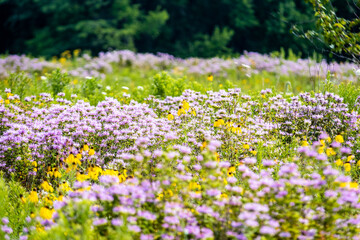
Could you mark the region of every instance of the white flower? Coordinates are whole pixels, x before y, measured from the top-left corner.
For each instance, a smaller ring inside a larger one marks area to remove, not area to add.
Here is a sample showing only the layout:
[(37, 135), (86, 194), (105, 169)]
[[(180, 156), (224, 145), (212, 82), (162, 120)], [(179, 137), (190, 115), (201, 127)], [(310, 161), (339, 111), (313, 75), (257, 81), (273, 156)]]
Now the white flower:
[(129, 90), (129, 88), (125, 86), (123, 86), (122, 89)]
[(102, 92), (103, 95), (107, 95), (107, 93), (106, 92)]
[(40, 79), (45, 81), (46, 79), (47, 81), (47, 77), (45, 76), (41, 76)]
[(110, 86), (106, 86), (106, 90), (110, 91), (111, 89), (111, 87)]
[(143, 90), (145, 89), (141, 86), (138, 86), (137, 89), (139, 90)]
[(84, 78), (88, 79), (92, 79), (92, 77), (91, 76), (87, 76)]
[(354, 70), (355, 72), (355, 74), (356, 76), (360, 76), (360, 69)]
[(246, 68), (250, 69), (251, 67), (249, 65), (245, 64), (240, 64), (245, 68)]

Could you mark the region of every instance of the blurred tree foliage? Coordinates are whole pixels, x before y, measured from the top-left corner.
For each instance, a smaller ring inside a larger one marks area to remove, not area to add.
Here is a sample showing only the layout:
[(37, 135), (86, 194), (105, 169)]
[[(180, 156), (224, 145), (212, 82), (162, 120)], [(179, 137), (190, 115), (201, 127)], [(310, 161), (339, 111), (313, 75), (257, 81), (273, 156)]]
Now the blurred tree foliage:
[(68, 49), (87, 49), (97, 52), (109, 49), (135, 49), (134, 40), (141, 38), (155, 39), (160, 33), (162, 28), (169, 17), (166, 11), (158, 9), (146, 11), (142, 10), (139, 4), (131, 4), (129, 0), (54, 0), (50, 1), (44, 0), (0, 0), (1, 5), (6, 6), (10, 11), (6, 23), (12, 33), (12, 37), (17, 41), (9, 46), (10, 51), (18, 52), (25, 51), (37, 55), (51, 56)]
[(337, 12), (330, 0), (305, 0), (312, 5), (315, 14), (317, 27), (321, 32), (310, 30), (301, 36), (309, 40), (320, 39), (329, 46), (331, 53), (339, 54), (344, 57), (347, 57), (356, 62), (360, 62), (360, 19), (356, 13), (360, 10), (360, 1), (354, 1), (352, 5), (349, 4), (345, 7), (350, 7), (355, 14), (350, 18), (346, 18), (350, 16), (341, 17)]
[[(314, 46), (308, 41), (301, 39), (290, 33), (291, 26), (300, 25), (302, 32), (315, 31), (317, 22), (311, 5), (302, 0), (180, 0), (173, 1), (165, 0), (7, 0), (0, 0), (0, 52), (11, 53), (24, 53), (49, 57), (56, 55), (66, 50), (82, 49), (91, 50), (93, 54), (112, 49), (130, 49), (142, 52), (166, 52), (181, 57), (197, 56), (202, 57), (210, 57), (218, 55), (227, 55), (245, 50), (264, 52), (290, 48), (297, 53), (301, 52), (305, 55), (312, 54)], [(354, 9), (342, 9), (342, 14), (352, 16)], [(343, 0), (334, 0), (334, 5), (340, 7), (345, 4)]]

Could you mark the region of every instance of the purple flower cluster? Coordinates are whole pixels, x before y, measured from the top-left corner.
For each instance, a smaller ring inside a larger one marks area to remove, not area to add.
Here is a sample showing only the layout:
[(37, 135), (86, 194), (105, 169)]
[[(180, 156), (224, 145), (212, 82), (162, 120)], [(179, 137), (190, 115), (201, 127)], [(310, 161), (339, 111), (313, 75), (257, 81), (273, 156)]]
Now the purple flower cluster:
[[(226, 71), (233, 70), (238, 70), (242, 71), (249, 76), (264, 71), (281, 75), (291, 75), (310, 76), (314, 77), (325, 78), (329, 72), (337, 76), (337, 78), (353, 81), (357, 79), (353, 69), (357, 69), (356, 64), (348, 63), (327, 63), (325, 60), (319, 63), (309, 59), (300, 59), (292, 61), (253, 52), (245, 52), (241, 57), (230, 59), (223, 59), (219, 58), (203, 59), (196, 58), (180, 59), (165, 53), (151, 54), (137, 53), (127, 50), (102, 52), (98, 56), (93, 58), (86, 54), (81, 57), (77, 58), (77, 67), (69, 70), (70, 75), (78, 77), (95, 77), (104, 78), (107, 73), (113, 72), (115, 66), (127, 66), (158, 70), (168, 70), (186, 72), (192, 74), (211, 74), (226, 75)], [(25, 56), (11, 55), (0, 59), (0, 77), (7, 77), (9, 72), (26, 71), (26, 72), (41, 71), (45, 69), (53, 69), (61, 66), (56, 64), (39, 59), (32, 59)]]
[(4, 78), (9, 77), (9, 73), (19, 72), (22, 71), (30, 73), (31, 72), (41, 72), (46, 69), (54, 69), (61, 66), (42, 59), (32, 58), (27, 57), (24, 55), (18, 56), (20, 55), (10, 55), (4, 58), (0, 58), (0, 78)]
[(9, 219), (5, 217), (3, 218), (2, 218), (0, 223), (1, 229), (0, 227), (1, 231), (6, 235), (4, 235), (5, 239), (10, 239), (10, 234), (14, 233), (12, 228), (8, 226), (9, 222)]
[[(70, 202), (90, 201), (92, 205), (91, 209), (96, 214), (92, 216), (94, 226), (120, 227), (127, 226), (130, 232), (144, 239), (160, 237), (159, 232), (163, 238), (175, 239), (179, 236), (185, 236), (189, 239), (198, 239), (211, 238), (222, 234), (240, 239), (253, 239), (257, 236), (269, 238), (273, 237), (292, 238), (301, 235), (305, 238), (330, 237), (334, 234), (350, 234), (355, 240), (358, 236), (360, 213), (360, 188), (338, 187), (345, 183), (349, 183), (352, 178), (342, 175), (339, 171), (332, 167), (326, 159), (317, 163), (311, 174), (304, 172), (302, 164), (293, 163), (267, 164), (267, 168), (260, 171), (254, 167), (253, 162), (246, 161), (238, 167), (236, 176), (239, 181), (232, 181), (230, 176), (229, 181), (223, 182), (230, 163), (221, 161), (213, 166), (211, 156), (214, 152), (205, 150), (201, 152), (202, 160), (198, 162), (189, 161), (187, 166), (191, 169), (191, 165), (196, 164), (208, 169), (199, 178), (199, 172), (195, 169), (187, 173), (189, 178), (185, 179), (179, 178), (184, 170), (180, 168), (174, 168), (177, 162), (167, 161), (167, 154), (157, 156), (154, 161), (163, 163), (162, 172), (157, 172), (153, 180), (140, 173), (124, 183), (119, 183), (117, 179), (109, 177), (106, 181), (101, 179), (99, 184), (93, 184), (90, 189), (79, 189), (68, 196), (60, 206), (57, 211), (65, 211)], [(313, 161), (315, 156), (310, 155), (300, 155), (304, 164), (308, 161)], [(147, 162), (142, 167), (147, 168), (155, 162)], [(149, 224), (158, 228), (152, 230), (148, 228)], [(182, 148), (174, 151), (180, 156)], [(81, 188), (89, 184), (77, 184)], [(274, 174), (274, 168), (279, 169)], [(170, 169), (173, 174), (167, 174)], [(316, 145), (308, 148), (314, 149)]]
[[(0, 125), (3, 133), (0, 139), (0, 169), (11, 172), (26, 160), (31, 163), (36, 161), (38, 165), (48, 166), (54, 162), (61, 163), (70, 153), (77, 155), (85, 144), (95, 149), (97, 154), (90, 156), (85, 154), (82, 160), (102, 165), (127, 167), (128, 164), (135, 160), (140, 163), (145, 157), (136, 153), (141, 149), (148, 149), (145, 155), (155, 157), (161, 155), (161, 149), (171, 146), (180, 151), (167, 153), (169, 160), (184, 157), (185, 164), (176, 166), (183, 171), (191, 158), (186, 155), (195, 156), (204, 146), (204, 142), (209, 142), (205, 147), (212, 151), (218, 151), (220, 158), (227, 159), (231, 163), (243, 162), (257, 164), (253, 157), (259, 144), (268, 147), (274, 146), (280, 138), (307, 137), (313, 141), (323, 132), (328, 132), (333, 136), (343, 131), (356, 133), (358, 129), (357, 121), (359, 114), (355, 111), (351, 112), (341, 98), (331, 93), (310, 95), (305, 93), (287, 100), (283, 95), (272, 96), (271, 90), (262, 93), (269, 96), (264, 99), (241, 95), (239, 89), (230, 89), (229, 91), (209, 92), (202, 94), (187, 89), (181, 97), (168, 97), (163, 100), (149, 96), (147, 105), (133, 101), (128, 105), (120, 104), (116, 99), (108, 98), (94, 107), (83, 101), (73, 103), (69, 101), (56, 102), (47, 94), (41, 94), (40, 100), (29, 102), (25, 108), (18, 104), (0, 105)], [(177, 111), (184, 101), (188, 102), (191, 109), (184, 115), (178, 116)], [(28, 168), (27, 176), (31, 177), (40, 173)], [(221, 118), (225, 123), (219, 127), (215, 127), (214, 122)], [(170, 122), (166, 116), (170, 112), (176, 118)], [(206, 168), (216, 167), (216, 163), (207, 162)], [(227, 148), (220, 148), (221, 144), (227, 142), (232, 144)], [(342, 151), (349, 152), (349, 147), (343, 146)], [(272, 163), (264, 161), (265, 166)], [(200, 169), (195, 163), (194, 169)]]
[[(157, 117), (153, 110), (144, 104), (133, 102), (129, 105), (122, 105), (116, 100), (109, 98), (105, 101), (100, 103), (95, 107), (91, 106), (83, 101), (79, 101), (75, 104), (68, 103), (52, 104), (47, 107), (39, 107), (36, 103), (26, 110), (10, 103), (10, 106), (0, 105), (1, 126), (4, 132), (0, 138), (0, 169), (7, 171), (13, 169), (15, 165), (25, 158), (31, 162), (37, 161), (38, 165), (45, 163), (46, 165), (59, 160), (61, 161), (71, 153), (77, 155), (85, 144), (96, 149), (96, 155), (87, 157), (101, 164), (113, 161), (118, 162), (131, 161), (135, 156), (129, 153), (134, 153), (140, 148), (157, 148), (157, 144), (163, 141), (166, 134), (171, 133), (171, 127), (166, 119), (161, 119)], [(47, 101), (48, 96), (43, 95), (43, 101)], [(14, 162), (14, 158), (20, 161)], [(25, 157), (23, 151), (27, 152)]]
[(164, 53), (159, 53), (155, 55), (149, 54), (136, 53), (128, 50), (115, 51), (100, 53), (98, 57), (92, 58), (85, 54), (78, 62), (84, 62), (84, 65), (70, 71), (70, 75), (84, 77), (90, 76), (97, 77), (105, 77), (105, 73), (109, 73), (113, 71), (113, 65), (130, 66), (138, 68), (148, 68), (156, 70), (169, 70), (186, 72), (192, 74), (199, 74), (203, 75), (208, 74), (226, 75), (226, 71), (233, 70), (238, 70), (242, 71), (248, 75), (260, 73), (262, 71), (283, 75), (313, 76), (314, 77), (325, 78), (329, 71), (338, 77), (353, 81), (357, 79), (354, 72), (357, 68), (356, 64), (346, 63), (328, 63), (325, 61), (318, 63), (309, 59), (300, 59), (292, 61), (253, 52), (246, 52), (240, 57), (226, 60), (219, 58), (204, 59), (196, 58), (180, 59)]
[[(358, 112), (350, 112), (343, 99), (332, 93), (310, 95), (306, 93), (291, 98), (265, 90), (257, 96), (241, 95), (239, 88), (226, 91), (199, 93), (187, 90), (179, 97), (168, 97), (163, 100), (150, 96), (145, 105), (132, 101), (127, 106), (109, 98), (94, 107), (84, 101), (70, 102), (53, 100), (49, 94), (41, 94), (40, 99), (31, 99), (26, 103), (0, 104), (0, 169), (17, 174), (27, 168), (27, 180), (45, 177), (47, 167), (63, 162), (71, 154), (75, 156), (81, 153), (81, 166), (86, 170), (81, 174), (90, 174), (89, 168), (99, 167), (103, 173), (97, 180), (86, 178), (74, 183), (62, 202), (55, 202), (53, 206), (58, 215), (79, 211), (83, 203), (91, 204), (85, 219), (90, 219), (94, 230), (101, 234), (107, 229), (120, 229), (140, 239), (183, 239), (229, 238), (244, 239), (269, 238), (331, 238), (335, 236), (345, 236), (351, 239), (359, 238), (360, 204), (360, 190), (350, 177), (342, 174), (342, 160), (352, 163), (355, 139), (358, 133)], [(53, 222), (43, 221), (46, 232), (59, 223), (56, 217)], [(7, 219), (3, 219), (2, 231), (8, 233)], [(179, 106), (189, 109), (179, 113)], [(84, 145), (88, 145), (93, 151), (84, 150)], [(341, 163), (335, 165), (332, 161), (338, 158)], [(306, 140), (306, 144), (300, 148), (301, 140)], [(174, 119), (168, 119), (169, 112), (173, 115)]]

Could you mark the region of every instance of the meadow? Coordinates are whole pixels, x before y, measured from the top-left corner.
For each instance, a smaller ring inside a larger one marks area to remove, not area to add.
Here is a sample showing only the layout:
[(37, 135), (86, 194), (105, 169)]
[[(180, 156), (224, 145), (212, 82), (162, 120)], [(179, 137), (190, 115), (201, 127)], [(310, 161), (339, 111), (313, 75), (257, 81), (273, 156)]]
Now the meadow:
[(167, 54), (140, 54), (125, 50), (101, 53), (96, 58), (77, 50), (63, 52), (60, 57), (49, 60), (26, 56), (8, 55), (0, 57), (0, 207), (0, 239), (129, 239), (139, 240), (166, 239), (360, 239), (360, 152), (359, 129), (360, 92), (357, 65), (350, 63), (329, 63), (313, 59), (302, 59), (291, 53), (280, 52), (267, 55), (251, 52), (229, 59), (220, 58), (202, 59), (197, 58), (179, 59)]

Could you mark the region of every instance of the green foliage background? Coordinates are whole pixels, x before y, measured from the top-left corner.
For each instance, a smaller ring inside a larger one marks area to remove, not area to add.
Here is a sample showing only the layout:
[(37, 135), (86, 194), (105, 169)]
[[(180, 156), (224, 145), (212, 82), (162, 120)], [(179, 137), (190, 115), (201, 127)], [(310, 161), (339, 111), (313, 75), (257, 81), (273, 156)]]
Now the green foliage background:
[[(269, 52), (283, 48), (293, 50), (297, 53), (303, 53), (304, 57), (312, 54), (315, 46), (309, 41), (299, 38), (290, 32), (291, 27), (295, 25), (300, 26), (300, 31), (316, 30), (316, 18), (311, 4), (307, 3), (303, 0), (181, 0), (174, 1), (162, 0), (81, 0), (0, 0), (0, 53), (22, 53), (50, 57), (58, 54), (66, 50), (72, 50), (76, 49), (89, 50), (94, 54), (112, 49), (129, 49), (141, 52), (165, 52), (181, 57), (197, 56), (201, 57), (226, 56), (246, 50), (261, 52)], [(333, 6), (339, 9), (341, 16), (351, 19), (356, 16), (356, 7), (341, 0), (332, 0)]]

